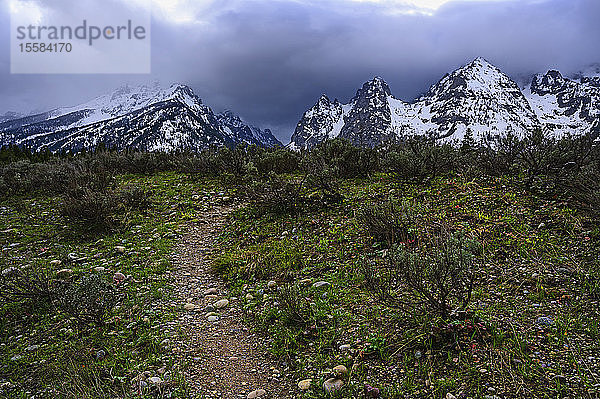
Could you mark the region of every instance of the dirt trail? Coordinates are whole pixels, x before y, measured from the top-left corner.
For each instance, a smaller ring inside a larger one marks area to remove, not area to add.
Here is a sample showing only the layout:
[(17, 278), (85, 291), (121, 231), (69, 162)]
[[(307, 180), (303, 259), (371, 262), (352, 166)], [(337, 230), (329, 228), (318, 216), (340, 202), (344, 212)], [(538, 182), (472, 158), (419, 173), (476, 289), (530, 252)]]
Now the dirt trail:
[[(267, 398), (292, 398), (296, 396), (293, 387), (285, 378), (282, 366), (266, 353), (264, 337), (254, 334), (244, 324), (240, 307), (243, 300), (230, 297), (224, 283), (210, 271), (210, 259), (214, 251), (215, 238), (227, 222), (227, 215), (234, 209), (230, 207), (217, 207), (200, 216), (198, 221), (190, 225), (186, 234), (181, 238), (174, 251), (174, 263), (175, 269), (172, 273), (180, 307), (187, 305), (187, 310), (183, 310), (178, 321), (179, 326), (185, 333), (183, 338), (175, 338), (173, 349), (194, 396), (204, 398), (247, 398), (249, 393), (256, 390), (265, 390), (267, 394), (259, 397)], [(229, 304), (224, 308), (213, 311), (219, 319), (215, 321), (208, 321), (211, 311), (210, 306), (223, 299), (229, 299)], [(216, 294), (205, 294), (208, 289), (216, 289)], [(192, 304), (197, 306), (191, 310)]]

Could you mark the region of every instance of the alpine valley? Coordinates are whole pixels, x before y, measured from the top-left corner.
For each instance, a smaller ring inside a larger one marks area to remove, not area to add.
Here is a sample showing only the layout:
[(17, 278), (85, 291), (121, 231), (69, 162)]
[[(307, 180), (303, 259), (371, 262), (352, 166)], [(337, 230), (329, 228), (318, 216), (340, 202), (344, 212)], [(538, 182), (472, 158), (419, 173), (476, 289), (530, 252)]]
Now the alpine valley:
[(102, 144), (114, 149), (135, 149), (145, 151), (165, 151), (186, 150), (197, 151), (211, 147), (234, 146), (241, 144), (254, 144), (265, 147), (282, 146), (268, 129), (263, 130), (247, 124), (230, 111), (216, 114), (197, 97), (189, 87), (182, 85), (173, 85), (166, 90), (155, 85), (134, 87), (124, 86), (114, 92), (80, 105), (27, 116), (11, 113), (0, 116), (0, 146), (13, 145), (28, 147), (34, 150), (71, 151), (91, 150)]
[(294, 149), (309, 149), (329, 138), (342, 137), (359, 146), (372, 147), (417, 135), (448, 141), (460, 141), (469, 130), (476, 140), (511, 133), (521, 136), (533, 129), (541, 129), (549, 135), (577, 134), (589, 134), (597, 138), (600, 132), (600, 68), (595, 66), (583, 72), (575, 79), (564, 78), (560, 72), (553, 70), (534, 76), (529, 83), (521, 87), (499, 69), (482, 58), (478, 58), (470, 63), (445, 76), (425, 94), (411, 103), (400, 100), (393, 96), (386, 82), (379, 76), (365, 83), (348, 103), (344, 104), (323, 95), (311, 109), (304, 113), (293, 134), (289, 146)]

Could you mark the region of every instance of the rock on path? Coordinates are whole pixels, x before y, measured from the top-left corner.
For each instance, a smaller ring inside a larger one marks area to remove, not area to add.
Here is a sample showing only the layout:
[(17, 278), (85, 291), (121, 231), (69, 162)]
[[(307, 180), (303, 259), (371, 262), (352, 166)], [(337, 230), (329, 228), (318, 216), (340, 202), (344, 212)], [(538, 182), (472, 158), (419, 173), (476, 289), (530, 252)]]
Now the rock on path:
[[(200, 216), (198, 222), (190, 225), (188, 231), (178, 243), (173, 256), (174, 269), (171, 274), (178, 302), (174, 305), (181, 309), (178, 322), (171, 326), (180, 329), (184, 332), (184, 338), (179, 338), (177, 333), (172, 334), (170, 346), (177, 363), (184, 374), (194, 397), (228, 399), (248, 397), (250, 393), (266, 391), (265, 397), (274, 398), (293, 398), (298, 396), (297, 387), (285, 374), (279, 377), (273, 375), (273, 370), (284, 370), (283, 366), (267, 354), (264, 338), (254, 334), (242, 323), (243, 315), (239, 308), (240, 302), (227, 297), (227, 288), (222, 281), (211, 273), (210, 261), (215, 239), (226, 223), (227, 216), (234, 208), (228, 207), (214, 209)], [(182, 305), (189, 303), (190, 297), (197, 306), (193, 309), (184, 310)], [(213, 306), (218, 316), (206, 316)]]

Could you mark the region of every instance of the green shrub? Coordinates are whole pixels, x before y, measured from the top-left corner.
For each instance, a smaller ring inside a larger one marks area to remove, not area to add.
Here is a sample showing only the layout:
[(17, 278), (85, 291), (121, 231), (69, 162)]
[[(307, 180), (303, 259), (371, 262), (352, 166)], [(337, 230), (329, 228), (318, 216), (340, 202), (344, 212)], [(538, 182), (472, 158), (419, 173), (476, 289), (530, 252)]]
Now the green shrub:
[(404, 245), (396, 246), (386, 261), (364, 262), (363, 271), (367, 287), (388, 305), (411, 312), (420, 311), (433, 313), (443, 318), (448, 318), (454, 311), (466, 308), (470, 301), (474, 282), (474, 269), (481, 249), (478, 243), (464, 237), (461, 233), (450, 234), (445, 233), (410, 249)]
[(42, 273), (32, 270), (25, 270), (15, 267), (10, 267), (1, 271), (0, 276), (0, 298), (7, 302), (19, 302), (25, 300), (30, 300), (36, 302), (50, 302), (53, 294), (50, 284), (50, 280)]
[(117, 199), (114, 196), (113, 192), (104, 192), (96, 191), (86, 188), (81, 188), (78, 190), (72, 191), (64, 197), (61, 209), (61, 213), (66, 217), (76, 223), (84, 223), (89, 227), (97, 227), (101, 229), (105, 229), (113, 226), (114, 222), (113, 216), (116, 212), (118, 205)]
[(385, 202), (369, 206), (362, 207), (359, 211), (359, 221), (362, 225), (367, 235), (379, 242), (385, 242), (390, 246), (399, 242), (406, 242), (410, 240), (414, 240), (412, 232), (414, 228), (416, 221), (412, 206), (405, 202), (398, 204), (391, 201), (385, 201)]
[(82, 277), (80, 281), (61, 285), (55, 294), (57, 303), (62, 310), (83, 323), (93, 322), (97, 324), (102, 324), (107, 316), (115, 305), (117, 301), (117, 296), (115, 288), (101, 276), (97, 274), (87, 274)]
[(130, 209), (139, 210), (147, 210), (151, 205), (151, 192), (141, 187), (135, 186), (126, 186), (116, 191), (116, 194), (120, 203), (124, 206)]
[(291, 213), (297, 210), (301, 199), (302, 181), (298, 181), (290, 179), (271, 173), (267, 177), (263, 178), (246, 179), (246, 183), (242, 185), (241, 190), (243, 197), (261, 214), (267, 213), (280, 214)]
[(313, 164), (328, 170), (331, 177), (340, 178), (349, 178), (366, 177), (378, 170), (378, 157), (377, 153), (374, 149), (357, 147), (351, 144), (349, 140), (337, 138), (331, 140), (327, 140), (315, 147), (310, 153), (306, 153), (304, 159), (305, 169), (307, 164)]
[(443, 144), (420, 137), (414, 137), (391, 147), (385, 151), (382, 157), (382, 169), (387, 172), (396, 180), (402, 182), (422, 182), (450, 172), (455, 169), (457, 157), (457, 151), (449, 144)]

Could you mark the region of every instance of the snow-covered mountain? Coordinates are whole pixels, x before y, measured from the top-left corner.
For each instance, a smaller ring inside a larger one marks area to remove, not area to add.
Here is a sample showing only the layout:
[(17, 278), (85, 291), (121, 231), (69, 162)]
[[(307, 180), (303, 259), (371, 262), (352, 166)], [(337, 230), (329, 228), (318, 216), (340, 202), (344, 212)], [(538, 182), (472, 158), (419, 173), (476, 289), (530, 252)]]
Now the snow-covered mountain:
[(21, 118), (25, 116), (26, 115), (19, 113), (10, 111), (0, 115), (0, 123), (12, 120)]
[(530, 84), (524, 88), (525, 94), (539, 119), (549, 130), (558, 134), (571, 133), (584, 133), (590, 129), (597, 130), (600, 117), (600, 73), (595, 76), (592, 72), (589, 76), (580, 76), (578, 80), (573, 80), (563, 77), (559, 71), (552, 70), (544, 74), (535, 75)]
[(221, 126), (228, 136), (236, 139), (238, 143), (254, 144), (266, 147), (273, 147), (282, 145), (273, 135), (269, 129), (262, 130), (256, 127), (247, 124), (231, 111), (228, 110), (217, 115), (217, 118)]
[(384, 80), (379, 77), (365, 83), (347, 105), (336, 100), (332, 101), (324, 94), (311, 109), (304, 113), (291, 138), (290, 149), (311, 148), (326, 139), (336, 137), (346, 138), (356, 145), (371, 147), (412, 135), (424, 135), (443, 140), (461, 140), (467, 131), (471, 131), (475, 139), (490, 135), (500, 135), (512, 132), (521, 135), (535, 128), (547, 129), (550, 134), (561, 134), (567, 132), (582, 134), (598, 128), (600, 91), (599, 77), (581, 77), (579, 82), (555, 76), (553, 71), (534, 77), (533, 82), (522, 91), (516, 83), (499, 69), (482, 58), (478, 58), (470, 63), (445, 76), (425, 94), (411, 103), (395, 98)]
[(74, 107), (66, 107), (43, 113), (15, 119), (0, 120), (0, 146), (11, 144), (26, 146), (36, 150), (48, 149), (52, 151), (92, 149), (102, 143), (112, 148), (122, 149), (129, 148), (151, 151), (170, 151), (186, 149), (196, 151), (213, 146), (234, 146), (240, 144), (255, 144), (268, 147), (282, 145), (268, 129), (264, 130), (245, 124), (241, 119), (230, 112), (217, 115), (197, 97), (189, 87), (182, 85), (173, 85), (167, 89), (163, 89), (156, 85), (134, 87), (124, 86), (112, 93)]

